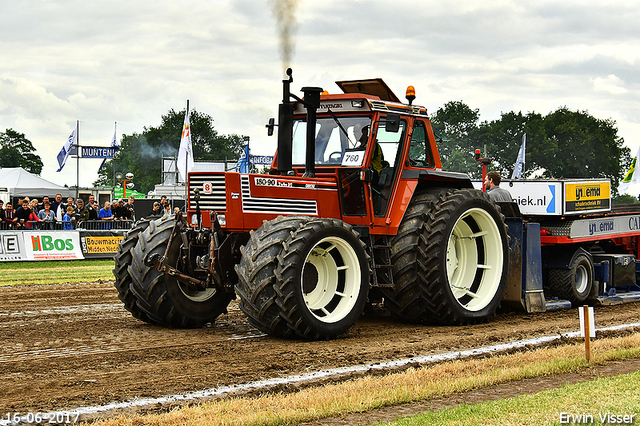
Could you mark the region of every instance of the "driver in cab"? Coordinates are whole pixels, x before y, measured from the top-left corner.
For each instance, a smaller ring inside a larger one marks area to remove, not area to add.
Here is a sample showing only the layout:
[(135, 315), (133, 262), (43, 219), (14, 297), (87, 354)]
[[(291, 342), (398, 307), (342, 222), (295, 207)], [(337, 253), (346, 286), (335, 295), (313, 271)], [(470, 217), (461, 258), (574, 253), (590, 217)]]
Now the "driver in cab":
[[(380, 175), (383, 168), (384, 155), (380, 146), (380, 144), (374, 141), (373, 151), (371, 164), (375, 174), (374, 179), (374, 183)], [(366, 149), (369, 137), (369, 126), (364, 126), (361, 131), (362, 131), (361, 137), (359, 138), (360, 146), (358, 147)]]

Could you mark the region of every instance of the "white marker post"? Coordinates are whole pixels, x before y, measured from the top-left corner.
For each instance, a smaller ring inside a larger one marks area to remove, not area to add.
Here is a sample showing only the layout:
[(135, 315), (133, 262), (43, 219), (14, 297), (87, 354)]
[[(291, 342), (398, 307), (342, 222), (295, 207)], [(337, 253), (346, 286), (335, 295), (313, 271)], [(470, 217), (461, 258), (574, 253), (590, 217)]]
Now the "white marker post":
[(595, 326), (594, 311), (593, 307), (589, 307), (585, 305), (579, 308), (579, 313), (581, 328), (581, 336), (585, 338), (585, 349), (586, 361), (590, 363), (591, 352), (590, 347), (590, 337), (596, 338), (595, 330)]

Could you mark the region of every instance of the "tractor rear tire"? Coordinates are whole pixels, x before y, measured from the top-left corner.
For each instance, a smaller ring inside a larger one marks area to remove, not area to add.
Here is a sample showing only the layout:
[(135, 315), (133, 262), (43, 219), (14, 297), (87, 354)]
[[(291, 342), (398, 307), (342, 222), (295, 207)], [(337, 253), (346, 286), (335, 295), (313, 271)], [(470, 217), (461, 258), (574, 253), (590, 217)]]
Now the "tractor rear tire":
[(276, 280), (274, 287), (278, 296), (276, 300), (290, 328), (301, 338), (312, 340), (324, 340), (333, 339), (347, 332), (355, 323), (363, 312), (368, 296), (370, 272), (370, 260), (359, 234), (348, 224), (336, 219), (318, 219), (308, 217), (286, 240), (278, 259), (278, 265), (275, 272)]
[(277, 258), (283, 249), (283, 245), (291, 233), (295, 232), (307, 218), (302, 216), (280, 216), (270, 221), (264, 221), (262, 226), (255, 231), (250, 231), (250, 239), (245, 246), (241, 247), (241, 259), (235, 268), (239, 281), (236, 286), (236, 291), (240, 299), (239, 307), (248, 317), (249, 323), (263, 332), (277, 337), (292, 337), (295, 333), (288, 325), (285, 318), (281, 314), (281, 310), (276, 301), (277, 295), (274, 288), (275, 280), (275, 270), (278, 263)]
[(149, 225), (149, 220), (143, 219), (134, 224), (134, 226), (126, 233), (124, 238), (118, 246), (117, 252), (114, 258), (115, 262), (115, 266), (112, 271), (115, 278), (114, 285), (118, 293), (118, 298), (123, 302), (126, 309), (137, 319), (147, 322), (154, 323), (148, 317), (137, 305), (137, 298), (130, 288), (132, 280), (128, 268), (132, 261), (132, 250), (138, 242), (139, 234), (145, 230)]
[(569, 269), (553, 269), (549, 270), (548, 281), (548, 285), (551, 295), (571, 301), (573, 307), (577, 307), (583, 304), (587, 299), (591, 293), (594, 282), (594, 266), (590, 255), (582, 249), (578, 249), (573, 255), (569, 265)]
[[(131, 289), (137, 298), (137, 305), (151, 320), (163, 325), (181, 328), (197, 328), (209, 323), (213, 323), (218, 316), (227, 312), (227, 307), (234, 295), (215, 288), (207, 288), (203, 290), (193, 290), (173, 277), (145, 264), (144, 260), (151, 254), (164, 255), (175, 223), (174, 216), (166, 216), (149, 223), (148, 227), (140, 235), (137, 243), (132, 251), (132, 262), (129, 268), (129, 273), (132, 279)], [(167, 254), (168, 263), (179, 270), (183, 269), (180, 260), (181, 244), (173, 244), (172, 250)]]
[(433, 320), (431, 313), (434, 309), (431, 302), (422, 290), (425, 285), (427, 272), (423, 254), (427, 243), (424, 239), (426, 232), (425, 226), (434, 205), (452, 189), (443, 188), (433, 188), (415, 195), (410, 203), (401, 223), (397, 234), (391, 241), (391, 261), (394, 285), (393, 289), (381, 288), (384, 299), (384, 306), (391, 312), (393, 316), (404, 322), (428, 324)]
[(437, 202), (430, 213), (420, 241), (424, 254), (423, 262), (424, 280), (420, 280), (423, 287), (424, 296), (429, 302), (427, 307), (436, 323), (451, 325), (469, 324), (487, 321), (496, 311), (506, 290), (509, 253), (507, 233), (503, 218), (496, 204), (486, 193), (473, 189), (464, 189), (451, 192)]

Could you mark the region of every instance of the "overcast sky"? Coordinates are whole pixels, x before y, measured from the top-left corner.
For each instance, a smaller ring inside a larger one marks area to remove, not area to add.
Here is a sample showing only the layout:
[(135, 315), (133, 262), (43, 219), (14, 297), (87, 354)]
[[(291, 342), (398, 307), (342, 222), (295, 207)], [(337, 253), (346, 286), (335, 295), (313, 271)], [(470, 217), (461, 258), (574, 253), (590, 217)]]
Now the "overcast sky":
[[(59, 184), (76, 185), (76, 160), (71, 160), (58, 174), (56, 156), (79, 119), (81, 145), (109, 146), (117, 121), (118, 138), (160, 124), (161, 116), (171, 109), (182, 110), (189, 98), (191, 107), (212, 116), (218, 133), (250, 135), (252, 154), (273, 154), (276, 139), (268, 138), (264, 125), (276, 113), (281, 97), (283, 70), (282, 46), (274, 11), (274, 0), (207, 1), (111, 0), (96, 2), (73, 0), (0, 0), (0, 132), (11, 127), (31, 140), (45, 164), (41, 176)], [(336, 80), (382, 77), (401, 99), (408, 84), (416, 86), (416, 104), (425, 105), (431, 114), (448, 101), (461, 100), (480, 111), (481, 120), (492, 120), (509, 111), (548, 113), (563, 105), (573, 110), (586, 110), (597, 118), (616, 120), (620, 135), (635, 154), (640, 143), (640, 1), (537, 1), (325, 0), (287, 0), (278, 4), (288, 4), (294, 13), (287, 22), (292, 23), (290, 64), (294, 71), (293, 89), (317, 85), (337, 94)], [(80, 186), (90, 186), (96, 178), (101, 159), (80, 159)]]

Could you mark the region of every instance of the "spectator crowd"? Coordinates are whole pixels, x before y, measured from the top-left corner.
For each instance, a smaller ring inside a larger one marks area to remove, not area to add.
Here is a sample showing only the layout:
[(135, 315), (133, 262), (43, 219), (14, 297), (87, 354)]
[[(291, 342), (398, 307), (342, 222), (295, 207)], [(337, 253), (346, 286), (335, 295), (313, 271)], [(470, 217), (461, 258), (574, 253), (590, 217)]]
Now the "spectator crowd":
[[(74, 200), (73, 196), (63, 200), (62, 195), (58, 193), (52, 201), (46, 195), (41, 201), (27, 197), (19, 199), (16, 209), (10, 202), (5, 203), (0, 199), (0, 229), (33, 230), (112, 229), (129, 229), (136, 218), (134, 206), (135, 197), (131, 196), (127, 199), (107, 201), (100, 207), (94, 195), (90, 195), (87, 202), (81, 198)], [(166, 196), (162, 196), (160, 202), (154, 202), (152, 210), (143, 217), (155, 218), (174, 213)]]
[[(84, 199), (70, 197), (64, 200), (61, 194), (57, 194), (52, 201), (46, 196), (40, 201), (27, 197), (20, 199), (16, 210), (10, 202), (4, 204), (0, 199), (0, 228), (5, 229), (28, 230), (36, 229), (43, 230), (69, 230), (81, 228), (86, 229), (100, 229), (96, 226), (98, 219), (98, 203), (92, 194), (86, 204)], [(125, 221), (134, 221), (133, 200), (129, 200), (131, 208), (122, 212), (113, 219)]]

